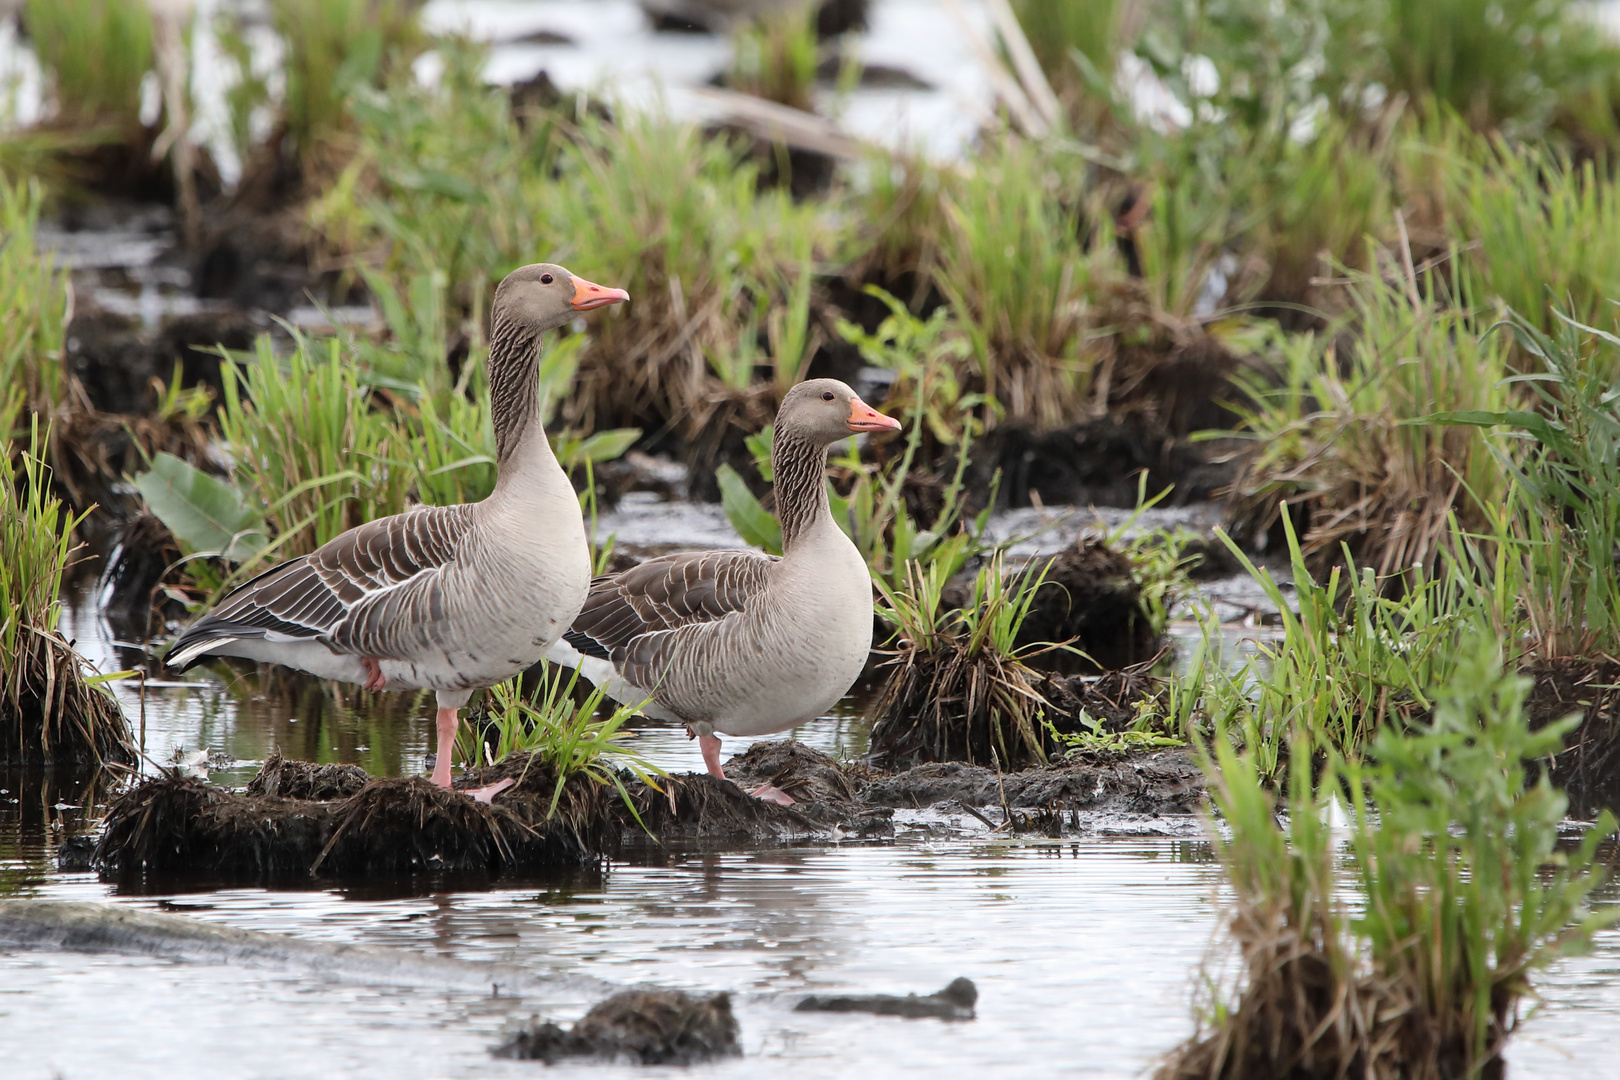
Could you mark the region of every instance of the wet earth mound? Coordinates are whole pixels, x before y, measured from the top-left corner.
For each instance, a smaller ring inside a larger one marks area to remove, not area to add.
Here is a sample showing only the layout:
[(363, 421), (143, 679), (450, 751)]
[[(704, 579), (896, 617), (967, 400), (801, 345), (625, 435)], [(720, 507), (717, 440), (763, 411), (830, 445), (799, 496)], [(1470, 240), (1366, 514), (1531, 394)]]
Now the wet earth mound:
[(568, 1057), (587, 1057), (610, 1062), (652, 1065), (687, 1065), (741, 1054), (738, 1025), (731, 1008), (729, 995), (695, 996), (676, 990), (633, 990), (621, 992), (596, 1005), (568, 1031), (548, 1021), (520, 1029), (492, 1051), (495, 1057), (553, 1062)]
[(705, 842), (776, 843), (814, 833), (816, 826), (795, 811), (753, 799), (734, 784), (701, 774), (663, 778), (658, 790), (626, 778), (630, 806), (611, 788), (577, 776), (558, 788), (553, 770), (521, 753), (461, 782), (473, 788), (510, 778), (515, 783), (489, 804), (477, 803), (459, 791), (445, 791), (420, 778), (371, 778), (357, 766), (289, 761), (276, 754), (242, 792), (172, 774), (146, 781), (114, 801), (92, 861), (105, 879), (196, 877), (258, 880), (314, 876), (337, 878), (393, 876), (430, 872), (492, 876), (586, 863), (638, 843)]

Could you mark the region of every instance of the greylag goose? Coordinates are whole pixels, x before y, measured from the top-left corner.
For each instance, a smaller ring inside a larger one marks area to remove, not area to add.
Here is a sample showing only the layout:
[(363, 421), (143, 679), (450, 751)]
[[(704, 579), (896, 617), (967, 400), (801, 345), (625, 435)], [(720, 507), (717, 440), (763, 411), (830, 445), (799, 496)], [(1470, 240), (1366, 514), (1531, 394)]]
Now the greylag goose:
[[(477, 504), (421, 506), (350, 529), (310, 554), (274, 567), (238, 587), (178, 637), (165, 661), (182, 672), (208, 655), (228, 655), (284, 665), (325, 678), (361, 684), (369, 690), (436, 690), (437, 758), (431, 779), (448, 789), (459, 713), (474, 690), (501, 682), (538, 661), (579, 612), (590, 585), (590, 560), (579, 503), (538, 418), (537, 381), (542, 334), (586, 311), (629, 300), (626, 292), (593, 284), (554, 264), (535, 264), (511, 272), (494, 293), (488, 369), (498, 475), (492, 493)], [(486, 802), (499, 787), (468, 793)]]
[[(682, 723), (699, 742), (708, 773), (724, 779), (718, 733), (745, 737), (779, 732), (819, 716), (843, 696), (862, 671), (870, 649), (873, 617), (872, 588), (865, 560), (831, 515), (824, 482), (828, 447), (855, 432), (900, 429), (899, 422), (870, 408), (842, 381), (821, 379), (797, 384), (785, 395), (776, 418), (772, 463), (784, 553), (780, 558), (749, 550), (692, 552), (659, 556), (622, 572), (594, 579), (581, 613), (547, 657), (576, 668), (618, 701), (639, 706), (648, 716)], [(774, 801), (792, 801), (768, 785), (753, 792)]]

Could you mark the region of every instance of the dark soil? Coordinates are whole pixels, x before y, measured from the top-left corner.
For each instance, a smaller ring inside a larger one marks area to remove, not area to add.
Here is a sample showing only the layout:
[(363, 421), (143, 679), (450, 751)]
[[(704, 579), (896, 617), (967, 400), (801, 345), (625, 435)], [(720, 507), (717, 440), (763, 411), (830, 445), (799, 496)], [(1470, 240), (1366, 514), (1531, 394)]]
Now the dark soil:
[[(1088, 669), (1116, 669), (1151, 660), (1163, 647), (1150, 626), (1130, 561), (1095, 538), (1082, 536), (1058, 555), (1034, 562), (1021, 576), (1042, 578), (1016, 641), (1021, 648), (1046, 643), (1066, 643), (1086, 654), (1095, 663), (1083, 666)], [(944, 600), (952, 607), (965, 608), (971, 601), (971, 580), (960, 579), (947, 588)], [(1066, 659), (1073, 654), (1051, 653), (1035, 660), (1036, 665)]]
[(676, 990), (629, 990), (614, 995), (595, 1006), (568, 1031), (551, 1022), (538, 1023), (517, 1032), (491, 1052), (498, 1058), (544, 1061), (549, 1064), (566, 1057), (588, 1057), (610, 1062), (649, 1065), (688, 1065), (741, 1054), (738, 1025), (731, 1008), (729, 995), (695, 996)]
[(1608, 658), (1591, 659), (1571, 658), (1533, 663), (1524, 673), (1534, 680), (1528, 704), (1531, 723), (1538, 727), (1574, 714), (1581, 716), (1580, 724), (1566, 737), (1566, 750), (1552, 760), (1550, 778), (1554, 784), (1566, 790), (1573, 812), (1585, 816), (1604, 808), (1620, 810), (1620, 663)]
[(885, 994), (847, 995), (809, 995), (796, 1004), (794, 1012), (864, 1013), (912, 1018), (934, 1018), (950, 1020), (973, 1019), (978, 994), (976, 987), (970, 979), (959, 977), (934, 994), (919, 996), (911, 993), (904, 996)]
[(1192, 814), (1202, 802), (1204, 785), (1201, 771), (1187, 750), (1173, 749), (1126, 757), (1115, 763), (1101, 765), (1065, 760), (1044, 767), (1002, 774), (990, 768), (953, 762), (927, 764), (870, 781), (861, 787), (861, 800), (869, 805), (920, 808), (946, 803), (977, 807), (1004, 805), (1009, 808), (1054, 810), (1062, 814), (1080, 810), (1139, 815)]
[[(508, 776), (519, 782), (487, 806), (417, 778), (369, 778), (356, 766), (318, 765), (272, 757), (243, 793), (172, 774), (144, 782), (112, 802), (92, 862), (103, 878), (126, 885), (189, 879), (252, 881), (387, 878), (434, 872), (486, 878), (584, 865), (613, 854), (658, 846), (755, 847), (836, 835), (892, 835), (894, 808), (997, 806), (1015, 832), (1034, 826), (1059, 835), (1066, 815), (1092, 810), (1146, 815), (1191, 813), (1202, 793), (1201, 774), (1186, 752), (1169, 751), (1102, 764), (1074, 761), (1013, 774), (948, 762), (888, 775), (860, 765), (842, 767), (828, 756), (788, 740), (756, 743), (727, 765), (736, 783), (697, 773), (661, 778), (659, 792), (625, 776), (635, 810), (632, 814), (614, 790), (577, 778), (566, 785), (555, 816), (547, 817), (554, 786), (551, 772), (521, 755), (465, 779), (463, 785), (483, 785)], [(745, 789), (770, 781), (800, 801), (790, 808), (754, 799)]]
[(553, 815), (554, 773), (522, 754), (461, 781), (463, 786), (482, 786), (508, 777), (518, 782), (487, 806), (418, 778), (369, 778), (360, 767), (288, 761), (274, 754), (242, 793), (174, 775), (148, 780), (111, 805), (94, 860), (104, 879), (197, 877), (259, 881), (303, 877), (393, 877), (428, 872), (487, 877), (586, 864), (623, 847), (654, 842), (778, 842), (814, 833), (814, 824), (792, 810), (753, 799), (733, 784), (700, 774), (666, 778), (657, 792), (628, 777), (635, 813), (611, 789), (577, 777), (565, 786)]
[(1146, 472), (1149, 494), (1173, 487), (1165, 505), (1181, 505), (1213, 499), (1236, 475), (1236, 466), (1215, 460), (1208, 445), (1166, 433), (1155, 421), (1141, 414), (1092, 418), (1046, 432), (1018, 420), (1001, 424), (975, 444), (969, 475), (972, 490), (987, 491), (992, 477), (999, 471), (998, 508), (1026, 507), (1035, 503), (1134, 507), (1138, 501), (1140, 473)]
[(89, 666), (68, 641), (55, 632), (46, 632), (24, 624), (17, 628), (15, 662), (0, 671), (0, 764), (91, 768), (134, 763), (136, 756), (135, 738), (115, 699), (103, 688), (88, 684)]

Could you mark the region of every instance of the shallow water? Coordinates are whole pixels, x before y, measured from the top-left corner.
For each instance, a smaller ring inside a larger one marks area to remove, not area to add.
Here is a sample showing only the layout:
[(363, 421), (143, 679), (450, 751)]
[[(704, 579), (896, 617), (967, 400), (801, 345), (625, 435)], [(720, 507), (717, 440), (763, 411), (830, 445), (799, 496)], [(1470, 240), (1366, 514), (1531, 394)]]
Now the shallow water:
[[(61, 836), (93, 826), (84, 791), (11, 774), (0, 779), (0, 893), (132, 904), (268, 932), (518, 966), (532, 972), (734, 993), (745, 1057), (691, 1070), (698, 1077), (766, 1074), (1126, 1077), (1140, 1075), (1193, 1029), (1191, 1005), (1200, 966), (1218, 930), (1219, 872), (1202, 840), (1160, 836), (1063, 840), (994, 838), (965, 818), (956, 832), (902, 827), (896, 840), (726, 853), (655, 852), (595, 869), (477, 889), (429, 879), (302, 891), (238, 888), (124, 896), (86, 874), (57, 873), (51, 853)], [(273, 966), (226, 967), (133, 957), (24, 952), (0, 957), (0, 1025), (10, 1077), (358, 1077), (530, 1075), (542, 1065), (491, 1060), (485, 1053), (509, 1023), (535, 1015), (571, 1021), (592, 1002), (576, 982), (541, 996), (493, 997), (462, 988), (367, 987)], [(240, 784), (272, 746), (306, 759), (358, 762), (377, 774), (421, 770), (432, 734), (425, 712), (394, 694), (337, 701), (317, 684), (215, 669), (195, 671), (177, 685), (147, 684), (145, 706), (147, 751), (161, 760), (180, 747), (213, 749), (243, 760), (214, 779)], [(1592, 957), (1562, 961), (1539, 982), (1547, 1003), (1513, 1046), (1514, 1075), (1529, 1077), (1620, 1076), (1611, 1045), (1620, 1028), (1620, 931), (1609, 931)], [(794, 1013), (790, 1005), (804, 992), (931, 992), (963, 974), (979, 985), (978, 1018), (970, 1023)], [(867, 726), (853, 710), (800, 728), (796, 737), (846, 758), (864, 750)], [(106, 670), (137, 661), (82, 604), (63, 627)], [(641, 749), (670, 769), (700, 768), (696, 748), (674, 729), (645, 731)], [(561, 1076), (630, 1075), (626, 1067), (573, 1064), (551, 1069)], [(118, 689), (132, 717), (140, 714), (138, 683)], [(1253, 635), (1233, 630), (1227, 645), (1241, 651)]]
[[(122, 897), (89, 875), (57, 873), (52, 854), (61, 837), (93, 827), (93, 794), (68, 784), (0, 772), (0, 894), (103, 900), (318, 940), (349, 941), (554, 973), (735, 993), (745, 1057), (690, 1071), (694, 1075), (1137, 1076), (1190, 1032), (1197, 971), (1218, 931), (1219, 875), (1203, 842), (1167, 837), (1010, 840), (986, 836), (969, 820), (948, 839), (904, 828), (896, 841), (816, 844), (784, 850), (644, 857), (593, 871), (472, 890), (426, 879), (360, 888), (232, 889)], [(534, 1076), (540, 1064), (492, 1061), (485, 1052), (508, 1022), (537, 1013), (567, 1022), (590, 1003), (567, 986), (548, 997), (494, 998), (464, 990), (358, 986), (273, 967), (223, 967), (128, 957), (26, 952), (0, 956), (0, 1030), (7, 1078)], [(304, 760), (356, 762), (377, 776), (421, 772), (432, 743), (431, 703), (218, 667), (174, 681), (122, 682), (116, 690), (154, 760), (206, 748), (236, 760), (213, 778), (241, 784), (273, 748)], [(730, 47), (722, 39), (649, 33), (628, 0), (430, 0), (425, 15), (436, 27), (466, 27), (493, 41), (489, 77), (513, 83), (544, 69), (565, 89), (607, 89), (628, 101), (661, 99), (676, 115), (701, 116), (702, 102), (684, 93), (726, 67)], [(842, 104), (841, 122), (852, 134), (888, 144), (921, 144), (941, 159), (962, 155), (989, 95), (982, 72), (934, 0), (876, 0), (871, 31), (856, 43), (865, 61), (904, 67), (934, 89), (860, 89)], [(1612, 1045), (1620, 1029), (1620, 932), (1608, 931), (1593, 956), (1562, 961), (1537, 982), (1547, 1005), (1526, 1026), (1510, 1052), (1516, 1077), (1620, 1077)], [(147, 322), (195, 310), (188, 282), (158, 264), (173, 222), (157, 219), (91, 235), (43, 231), (40, 240), (95, 277), (86, 298)], [(790, 1004), (802, 992), (930, 992), (963, 974), (979, 985), (978, 1020), (964, 1023), (792, 1014)], [(625, 544), (724, 547), (738, 542), (722, 516), (682, 504), (636, 507), (601, 522)], [(103, 672), (141, 665), (140, 651), (121, 647), (82, 602), (63, 625)], [(791, 733), (842, 758), (863, 752), (868, 730), (856, 706)], [(645, 728), (639, 746), (649, 758), (674, 771), (702, 768), (696, 749), (678, 729)], [(1082, 519), (1032, 511), (999, 522), (1009, 536), (1054, 526), (1016, 551), (1066, 543)], [(1262, 616), (1270, 605), (1241, 578), (1206, 589), (1223, 620)], [(27, 61), (8, 29), (0, 29), (0, 69)], [(569, 1064), (547, 1072), (601, 1078), (633, 1070)], [(566, 33), (573, 44), (539, 45), (517, 39), (538, 29)], [(1222, 644), (1241, 656), (1250, 632), (1231, 629)]]

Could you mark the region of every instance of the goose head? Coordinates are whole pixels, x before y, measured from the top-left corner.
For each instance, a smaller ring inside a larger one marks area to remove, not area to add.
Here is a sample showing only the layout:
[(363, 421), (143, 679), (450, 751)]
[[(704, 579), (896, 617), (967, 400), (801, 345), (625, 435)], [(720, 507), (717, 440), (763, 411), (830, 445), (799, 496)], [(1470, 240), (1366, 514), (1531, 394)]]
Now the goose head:
[(522, 267), (509, 274), (496, 289), (493, 306), (495, 323), (504, 322), (538, 332), (564, 326), (580, 313), (629, 300), (628, 293), (621, 289), (604, 287), (576, 276), (558, 264), (539, 263)]
[(825, 447), (856, 432), (899, 430), (902, 426), (899, 420), (880, 413), (864, 402), (847, 384), (835, 379), (816, 379), (797, 384), (784, 396), (776, 420), (776, 432), (796, 435)]

